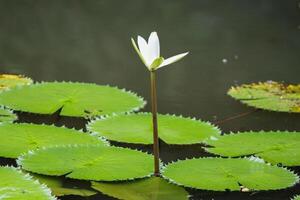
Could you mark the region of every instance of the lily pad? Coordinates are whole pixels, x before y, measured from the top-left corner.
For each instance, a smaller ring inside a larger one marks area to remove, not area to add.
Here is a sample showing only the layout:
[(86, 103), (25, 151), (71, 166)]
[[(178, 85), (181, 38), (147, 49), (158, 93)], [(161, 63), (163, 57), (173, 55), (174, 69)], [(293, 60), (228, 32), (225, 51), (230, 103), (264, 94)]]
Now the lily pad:
[(300, 200), (300, 195), (296, 196), (291, 200)]
[(205, 148), (208, 152), (223, 156), (233, 157), (249, 155), (256, 155), (273, 164), (281, 163), (282, 165), (289, 166), (300, 166), (300, 132), (290, 132), (286, 131), (268, 132), (261, 131), (259, 132), (246, 132), (215, 137), (205, 142), (212, 147)]
[(145, 103), (142, 98), (133, 93), (113, 87), (97, 85), (96, 84), (63, 82), (48, 82), (46, 83), (41, 83), (18, 87), (0, 93), (0, 104), (16, 110), (41, 114), (52, 114), (56, 112), (63, 116), (69, 116), (88, 117), (104, 115), (109, 115), (116, 112), (118, 114), (133, 111), (135, 111), (144, 106)]
[(29, 78), (21, 75), (5, 74), (0, 74), (0, 91), (5, 89), (12, 88), (16, 86), (23, 85), (28, 85), (33, 83), (32, 79)]
[(18, 200), (22, 199), (23, 200), (55, 200), (56, 198), (51, 195), (51, 192), (46, 186), (39, 184), (39, 182), (33, 180), (28, 174), (24, 174), (20, 171), (15, 168), (11, 167), (0, 167), (0, 175), (1, 179), (0, 184), (0, 199)]
[(256, 83), (250, 84), (246, 84), (239, 86), (231, 88), (228, 92), (229, 95), (245, 104), (261, 109), (282, 112), (291, 112), (300, 113), (300, 84), (296, 85), (287, 85), (280, 83), (270, 81), (268, 82)]
[(197, 159), (192, 159), (174, 162), (166, 166), (166, 167), (163, 171), (163, 176), (173, 182), (185, 186), (200, 189), (219, 191), (223, 191), (227, 190), (236, 191), (246, 188), (250, 190), (274, 190), (281, 189), (293, 186), (299, 181), (299, 177), (292, 172), (286, 169), (266, 164), (261, 159), (249, 159), (241, 158), (237, 159), (227, 158), (199, 158)]
[(7, 109), (0, 107), (0, 123), (11, 122), (12, 122), (17, 119), (17, 116), (11, 111)]
[(44, 184), (51, 189), (53, 195), (54, 194), (56, 196), (61, 196), (72, 195), (83, 196), (85, 197), (95, 195), (97, 192), (91, 189), (81, 188), (74, 184), (72, 184), (64, 185), (64, 179), (61, 177), (47, 176), (36, 174), (30, 174), (34, 177), (33, 178), (38, 180), (39, 182)]
[[(137, 114), (119, 115), (113, 116), (105, 118), (101, 118), (91, 122), (88, 126), (88, 130), (93, 132), (110, 140), (128, 143), (149, 144), (153, 144), (152, 127), (152, 117), (150, 113), (135, 113)], [(166, 115), (158, 114), (158, 125), (159, 137), (165, 142), (169, 144), (191, 144), (200, 143), (204, 140), (212, 136), (216, 136), (220, 135), (220, 130), (216, 127), (209, 123), (189, 118), (185, 118), (172, 115)]]
[(78, 144), (98, 144), (103, 146), (107, 146), (107, 142), (100, 138), (95, 137), (79, 131), (62, 127), (58, 127), (49, 125), (24, 124), (16, 124), (7, 123), (3, 124), (0, 124), (0, 156), (10, 158), (16, 158), (22, 154), (28, 152), (29, 150), (33, 150), (49, 146), (59, 145)]
[(23, 169), (39, 174), (59, 176), (64, 175), (69, 178), (87, 180), (104, 181), (125, 180), (145, 177), (151, 175), (153, 170), (153, 156), (136, 150), (118, 147), (108, 147), (101, 145), (76, 145), (74, 146), (60, 146), (40, 149), (21, 156), (17, 161), (19, 165), (21, 165)]
[(188, 194), (185, 189), (169, 183), (165, 180), (161, 178), (157, 177), (150, 177), (152, 178), (147, 178), (139, 180), (122, 182), (112, 182), (114, 183), (106, 182), (92, 182), (92, 188), (112, 197), (124, 200), (183, 200), (188, 200)]

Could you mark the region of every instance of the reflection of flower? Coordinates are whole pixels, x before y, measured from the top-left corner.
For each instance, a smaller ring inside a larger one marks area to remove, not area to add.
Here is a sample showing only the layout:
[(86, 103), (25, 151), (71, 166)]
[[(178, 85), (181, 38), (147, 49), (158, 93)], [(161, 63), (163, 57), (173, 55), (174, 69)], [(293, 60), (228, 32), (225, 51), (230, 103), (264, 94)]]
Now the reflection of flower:
[(152, 32), (149, 37), (148, 42), (142, 37), (138, 36), (137, 40), (138, 46), (136, 44), (134, 40), (135, 39), (131, 39), (133, 45), (139, 56), (143, 62), (150, 71), (153, 71), (157, 69), (173, 63), (178, 61), (188, 54), (188, 52), (176, 55), (171, 57), (167, 59), (165, 59), (162, 57), (160, 57), (160, 48), (159, 39), (156, 32)]

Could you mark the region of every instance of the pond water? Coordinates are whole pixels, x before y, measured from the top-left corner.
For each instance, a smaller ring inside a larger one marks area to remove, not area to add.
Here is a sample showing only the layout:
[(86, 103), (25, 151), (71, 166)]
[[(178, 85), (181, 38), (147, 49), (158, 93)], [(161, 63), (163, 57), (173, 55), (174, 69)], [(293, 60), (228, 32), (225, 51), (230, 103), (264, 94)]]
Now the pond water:
[[(0, 72), (24, 74), (38, 81), (75, 81), (114, 85), (132, 90), (149, 100), (149, 73), (139, 60), (130, 43), (130, 37), (135, 37), (139, 34), (147, 37), (151, 31), (156, 30), (161, 40), (162, 56), (167, 57), (186, 51), (190, 51), (189, 55), (181, 61), (160, 70), (158, 74), (158, 109), (160, 113), (172, 113), (195, 117), (215, 123), (226, 133), (232, 131), (261, 130), (300, 130), (300, 115), (262, 111), (247, 107), (227, 96), (226, 91), (233, 85), (267, 80), (282, 81), (289, 83), (299, 83), (300, 43), (300, 3), (295, 0), (284, 1), (278, 0), (263, 0), (247, 1), (229, 0), (225, 1), (211, 0), (172, 0), (158, 1), (137, 0), (121, 1), (114, 0), (106, 1), (102, 0), (44, 1), (28, 0), (24, 1), (2, 0), (0, 4)], [(217, 200), (249, 199), (258, 200), (287, 200), (300, 191), (300, 185), (288, 189), (272, 192), (241, 193), (237, 192), (213, 192), (197, 190), (187, 190), (194, 196), (190, 199)], [(190, 157), (211, 156), (201, 150), (200, 145), (184, 146), (171, 146), (161, 143), (161, 154), (163, 162)], [(83, 128), (86, 120), (53, 116), (40, 116), (22, 113), (19, 121), (26, 122), (65, 124), (70, 127)], [(89, 198), (67, 197), (61, 199), (113, 199), (100, 194)], [(133, 147), (151, 151), (151, 147), (135, 146)], [(10, 160), (1, 160), (1, 164), (14, 163)], [(144, 110), (148, 112), (150, 108), (148, 104)], [(299, 174), (300, 168), (292, 168)]]

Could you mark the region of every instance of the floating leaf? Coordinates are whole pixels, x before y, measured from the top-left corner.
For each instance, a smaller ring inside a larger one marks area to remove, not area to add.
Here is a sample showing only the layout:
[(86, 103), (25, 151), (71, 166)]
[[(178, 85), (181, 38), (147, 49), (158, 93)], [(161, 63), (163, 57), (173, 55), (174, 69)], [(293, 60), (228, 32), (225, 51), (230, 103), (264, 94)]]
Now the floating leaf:
[(237, 134), (233, 134), (215, 137), (205, 142), (212, 147), (206, 148), (208, 152), (224, 156), (234, 157), (238, 156), (251, 155), (256, 155), (271, 163), (276, 164), (280, 163), (286, 166), (296, 166), (300, 165), (300, 132), (289, 132), (285, 131), (269, 132), (259, 131), (261, 132), (245, 132)]
[(9, 110), (7, 109), (3, 109), (5, 108), (0, 107), (0, 123), (9, 122), (11, 122), (17, 119), (17, 116)]
[(22, 154), (27, 152), (30, 150), (38, 149), (47, 146), (61, 145), (74, 144), (91, 144), (108, 145), (105, 141), (77, 130), (65, 128), (46, 125), (25, 124), (15, 124), (8, 123), (4, 124), (0, 124), (0, 156), (10, 158), (16, 158)]
[(0, 74), (0, 91), (5, 89), (12, 88), (19, 85), (28, 85), (32, 83), (33, 82), (32, 79), (25, 77), (21, 75), (4, 74)]
[(247, 188), (251, 190), (273, 190), (286, 188), (292, 186), (298, 182), (299, 177), (286, 169), (266, 164), (259, 159), (253, 159), (209, 158), (201, 158), (197, 159), (192, 159), (180, 161), (167, 165), (163, 172), (163, 176), (175, 183), (189, 187), (200, 189), (219, 191), (223, 191), (227, 190), (237, 191), (243, 188)]
[(296, 196), (291, 200), (300, 200), (300, 195)]
[(97, 84), (79, 83), (53, 82), (46, 83), (42, 83), (19, 87), (0, 93), (0, 104), (4, 105), (13, 109), (28, 112), (43, 114), (52, 114), (58, 111), (61, 116), (69, 116), (88, 117), (102, 115), (108, 115), (114, 113), (123, 113), (136, 110), (144, 106), (144, 100), (133, 93), (118, 89), (114, 87), (95, 85)]
[(153, 156), (147, 154), (136, 150), (118, 147), (110, 147), (98, 145), (76, 145), (74, 146), (60, 146), (41, 149), (31, 152), (20, 157), (17, 162), (24, 169), (36, 173), (47, 175), (58, 175), (56, 176), (66, 175), (66, 177), (77, 179), (101, 181), (126, 180), (145, 177), (152, 174), (153, 166)]
[(183, 200), (188, 200), (188, 194), (185, 189), (169, 183), (165, 180), (161, 178), (156, 177), (149, 178), (138, 180), (127, 182), (129, 181), (123, 182), (111, 182), (113, 183), (105, 182), (92, 182), (92, 188), (112, 197), (124, 200)]
[(64, 179), (61, 177), (47, 176), (36, 174), (31, 174), (34, 178), (38, 180), (39, 182), (44, 184), (51, 189), (52, 193), (56, 196), (74, 195), (81, 196), (91, 196), (95, 194), (96, 194), (96, 192), (90, 189), (80, 188), (77, 186), (73, 184), (69, 184), (68, 186), (64, 185)]
[[(152, 144), (153, 140), (152, 137), (152, 118), (150, 113), (138, 113), (136, 114), (120, 115), (103, 118), (93, 121), (87, 126), (89, 130), (98, 134), (110, 140), (121, 142), (133, 143), (146, 144)], [(158, 125), (159, 137), (165, 142), (169, 144), (189, 144), (200, 143), (204, 140), (212, 136), (220, 135), (220, 130), (214, 126), (207, 122), (203, 122), (198, 120), (169, 115), (158, 114)]]
[(0, 175), (1, 179), (0, 184), (0, 199), (19, 200), (55, 200), (56, 198), (51, 195), (51, 191), (46, 187), (33, 180), (32, 179), (28, 174), (24, 174), (20, 171), (15, 168), (11, 167), (0, 167)]
[(269, 82), (246, 84), (236, 87), (232, 87), (228, 92), (229, 95), (245, 104), (258, 108), (263, 109), (282, 112), (300, 112), (300, 85), (287, 85), (280, 83), (269, 81)]

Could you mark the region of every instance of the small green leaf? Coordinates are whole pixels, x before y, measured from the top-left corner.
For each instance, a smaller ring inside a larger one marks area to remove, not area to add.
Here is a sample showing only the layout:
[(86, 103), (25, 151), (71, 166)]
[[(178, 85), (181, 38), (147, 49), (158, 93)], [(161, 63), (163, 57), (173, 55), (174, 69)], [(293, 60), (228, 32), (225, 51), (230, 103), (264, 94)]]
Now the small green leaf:
[(246, 132), (215, 137), (210, 139), (205, 142), (212, 147), (205, 148), (208, 152), (216, 154), (223, 156), (233, 157), (249, 155), (256, 155), (273, 164), (281, 163), (282, 165), (289, 166), (300, 166), (300, 132), (291, 132), (285, 131), (269, 132), (262, 131), (258, 132)]
[(293, 112), (297, 113), (300, 112), (300, 85), (287, 85), (280, 83), (269, 81), (269, 82), (246, 84), (236, 87), (232, 87), (228, 92), (229, 95), (234, 98), (241, 101), (243, 103), (257, 108), (275, 111), (284, 112)]
[(26, 154), (20, 157), (17, 162), (25, 170), (45, 175), (53, 175), (58, 176), (65, 175), (70, 178), (86, 180), (104, 181), (125, 180), (145, 177), (151, 175), (153, 170), (153, 156), (136, 150), (118, 147), (109, 147), (98, 145), (76, 145), (74, 146), (60, 146), (40, 149)]
[[(120, 115), (103, 118), (91, 122), (88, 126), (89, 130), (98, 134), (110, 140), (121, 142), (131, 143), (146, 144), (152, 144), (153, 140), (152, 137), (152, 118), (150, 113), (138, 113), (136, 114)], [(168, 115), (164, 115), (158, 114), (158, 130), (160, 139), (169, 144), (191, 144), (200, 143), (204, 140), (212, 136), (216, 136), (220, 135), (220, 130), (216, 127), (209, 123), (189, 118), (185, 118), (176, 116)]]
[(45, 186), (40, 184), (36, 181), (33, 180), (28, 174), (24, 174), (20, 171), (15, 168), (11, 167), (0, 167), (0, 175), (1, 179), (0, 184), (0, 199), (19, 200), (55, 200), (56, 198), (51, 195), (51, 191)]
[(46, 185), (50, 188), (52, 192), (55, 196), (59, 196), (74, 195), (88, 197), (86, 196), (91, 196), (98, 193), (91, 189), (81, 188), (76, 185), (72, 183), (65, 184), (65, 179), (61, 177), (47, 176), (36, 174), (32, 174), (30, 175), (34, 177), (33, 178), (38, 180), (41, 183)]
[(122, 182), (111, 182), (113, 183), (105, 182), (92, 182), (92, 188), (112, 197), (124, 200), (188, 200), (188, 194), (185, 189), (169, 183), (161, 178), (157, 177), (147, 178), (138, 180)]
[(28, 85), (33, 83), (32, 79), (25, 77), (21, 75), (5, 74), (0, 74), (0, 91), (6, 89), (12, 88), (16, 86), (23, 85)]
[(65, 116), (92, 117), (92, 116), (109, 115), (113, 113), (123, 113), (137, 110), (145, 105), (145, 103), (142, 98), (131, 92), (127, 92), (114, 87), (104, 86), (93, 84), (83, 83), (49, 82), (47, 83), (43, 83), (28, 85), (11, 89), (0, 93), (0, 105), (4, 105), (12, 109), (28, 112), (43, 114), (52, 114), (60, 110), (60, 115)]
[(297, 175), (286, 169), (266, 164), (262, 161), (256, 158), (248, 159), (214, 158), (201, 158), (197, 159), (192, 159), (180, 161), (167, 165), (162, 173), (164, 177), (177, 184), (193, 188), (218, 191), (224, 191), (227, 189), (233, 191), (237, 191), (243, 188), (247, 188), (251, 190), (274, 190), (281, 189), (293, 186), (299, 181), (299, 177)]
[(17, 119), (17, 116), (11, 111), (7, 109), (0, 107), (0, 125), (1, 123), (12, 122)]
[(38, 149), (44, 147), (58, 145), (81, 144), (92, 144), (107, 145), (107, 142), (101, 139), (76, 130), (61, 127), (57, 127), (48, 125), (22, 124), (16, 124), (6, 123), (4, 124), (0, 124), (0, 156), (10, 158), (16, 158), (22, 154), (32, 150)]

